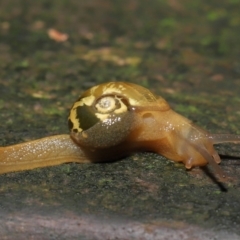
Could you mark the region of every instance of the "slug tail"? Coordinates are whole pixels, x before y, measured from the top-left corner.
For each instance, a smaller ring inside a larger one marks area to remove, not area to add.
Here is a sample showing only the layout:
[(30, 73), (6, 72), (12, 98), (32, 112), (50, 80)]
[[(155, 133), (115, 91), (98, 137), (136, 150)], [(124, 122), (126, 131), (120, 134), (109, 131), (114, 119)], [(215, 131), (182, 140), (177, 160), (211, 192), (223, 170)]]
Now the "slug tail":
[(77, 162), (84, 163), (89, 161), (79, 146), (76, 145), (71, 139), (69, 135), (57, 135), (28, 142), (5, 147), (0, 147), (0, 174), (5, 173), (19, 171), (28, 170), (36, 168), (58, 165), (63, 163), (72, 162)]

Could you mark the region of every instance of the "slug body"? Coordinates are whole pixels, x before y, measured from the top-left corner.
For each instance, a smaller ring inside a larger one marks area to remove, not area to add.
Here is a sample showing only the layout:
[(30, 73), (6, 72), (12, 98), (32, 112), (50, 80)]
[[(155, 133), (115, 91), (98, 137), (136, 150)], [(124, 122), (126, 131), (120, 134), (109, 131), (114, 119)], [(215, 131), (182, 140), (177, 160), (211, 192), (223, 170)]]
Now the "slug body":
[(83, 93), (77, 101), (73, 105), (69, 116), (68, 123), (70, 131), (70, 135), (58, 135), (15, 145), (6, 147), (0, 147), (0, 173), (24, 170), (40, 167), (50, 166), (68, 162), (77, 162), (81, 163), (90, 162), (103, 162), (116, 160), (137, 151), (151, 151), (162, 155), (171, 160), (183, 163), (187, 169), (197, 166), (202, 166), (211, 164), (218, 173), (223, 175), (218, 165), (220, 162), (220, 157), (212, 145), (223, 142), (240, 142), (240, 137), (237, 135), (223, 134), (211, 134), (201, 129), (193, 124), (189, 120), (173, 111), (165, 100), (161, 97), (155, 95), (147, 89), (135, 84), (123, 82), (110, 82), (95, 86)]

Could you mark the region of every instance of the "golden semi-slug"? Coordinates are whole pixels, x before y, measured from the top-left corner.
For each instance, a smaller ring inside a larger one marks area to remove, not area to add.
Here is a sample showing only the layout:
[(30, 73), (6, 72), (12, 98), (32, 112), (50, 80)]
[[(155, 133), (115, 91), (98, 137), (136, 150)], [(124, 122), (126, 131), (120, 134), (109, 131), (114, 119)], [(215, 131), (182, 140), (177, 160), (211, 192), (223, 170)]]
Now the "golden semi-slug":
[(70, 135), (60, 135), (52, 136), (28, 142), (5, 147), (0, 147), (0, 173), (5, 173), (55, 165), (70, 162), (77, 162), (81, 163), (90, 162), (104, 162), (118, 159), (137, 151), (151, 151), (162, 155), (171, 160), (183, 163), (187, 169), (197, 166), (203, 166), (210, 163), (219, 174), (223, 174), (219, 168), (220, 158), (213, 145), (217, 143), (228, 142), (240, 142), (240, 136), (228, 134), (211, 134), (193, 124), (191, 121), (173, 111), (165, 100), (161, 97), (155, 95), (147, 89), (135, 84), (123, 82), (110, 82), (95, 86), (83, 93), (71, 108), (68, 120)]

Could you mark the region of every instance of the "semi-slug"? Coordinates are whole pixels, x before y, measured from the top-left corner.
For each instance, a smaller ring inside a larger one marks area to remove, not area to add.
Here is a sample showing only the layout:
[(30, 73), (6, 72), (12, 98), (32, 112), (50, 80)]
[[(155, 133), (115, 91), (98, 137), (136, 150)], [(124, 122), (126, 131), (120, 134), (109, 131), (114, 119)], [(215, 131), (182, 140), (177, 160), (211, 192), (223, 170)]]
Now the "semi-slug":
[(84, 163), (91, 162), (104, 162), (119, 159), (132, 153), (138, 151), (151, 151), (162, 155), (171, 160), (183, 163), (187, 169), (197, 166), (203, 166), (210, 163), (218, 174), (223, 175), (219, 166), (220, 158), (213, 145), (217, 143), (230, 142), (240, 142), (240, 136), (228, 134), (211, 134), (195, 125), (189, 120), (175, 112), (171, 109), (169, 105), (162, 97), (154, 95), (150, 90), (135, 84), (123, 82), (110, 82), (95, 86), (83, 93), (71, 108), (68, 120), (70, 135), (60, 135), (52, 136), (28, 142), (5, 147), (0, 147), (0, 173), (4, 173), (24, 170), (61, 164), (61, 163), (74, 162)]

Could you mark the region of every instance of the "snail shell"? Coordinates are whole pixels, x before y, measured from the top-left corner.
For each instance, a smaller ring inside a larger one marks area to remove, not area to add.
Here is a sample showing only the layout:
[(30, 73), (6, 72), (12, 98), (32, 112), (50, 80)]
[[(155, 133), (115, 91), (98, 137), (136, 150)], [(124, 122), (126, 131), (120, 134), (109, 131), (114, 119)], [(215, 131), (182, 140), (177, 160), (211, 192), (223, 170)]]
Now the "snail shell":
[(148, 108), (151, 103), (161, 100), (162, 102), (161, 108), (168, 109), (170, 108), (164, 99), (157, 97), (147, 89), (135, 84), (120, 82), (109, 82), (111, 83), (101, 84), (92, 88), (84, 93), (74, 104), (70, 112), (68, 123), (71, 136), (79, 145), (94, 148), (106, 148), (118, 145), (127, 139), (133, 130), (139, 126), (139, 122), (136, 116), (137, 109)]

